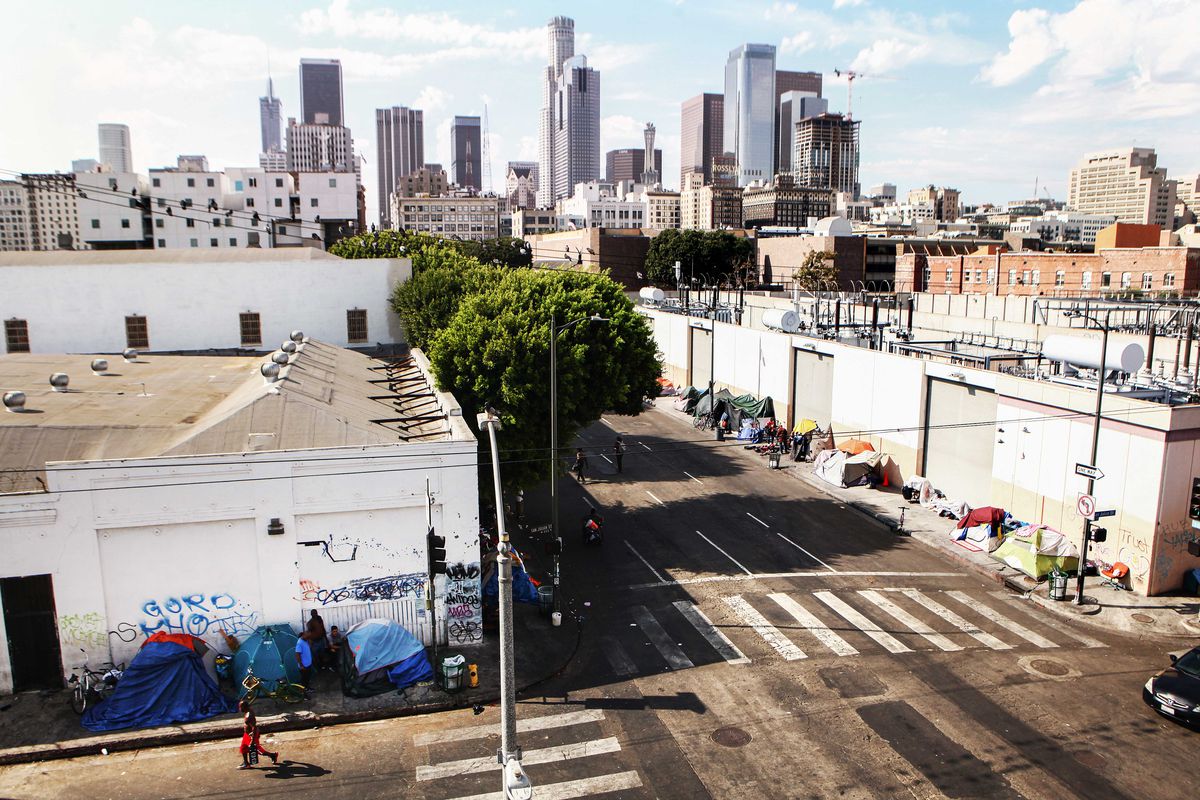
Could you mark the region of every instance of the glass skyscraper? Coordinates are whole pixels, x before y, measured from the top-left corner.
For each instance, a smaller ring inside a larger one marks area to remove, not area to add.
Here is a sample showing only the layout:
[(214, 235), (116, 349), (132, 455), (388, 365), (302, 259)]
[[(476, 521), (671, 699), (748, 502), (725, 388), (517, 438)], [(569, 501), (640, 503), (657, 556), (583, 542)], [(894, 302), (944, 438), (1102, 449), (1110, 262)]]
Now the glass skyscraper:
[(776, 104), (775, 75), (775, 46), (763, 44), (745, 44), (731, 51), (727, 59), (724, 108), (724, 150), (735, 158), (739, 186), (745, 186), (756, 180), (768, 183), (772, 181), (775, 158), (775, 108)]

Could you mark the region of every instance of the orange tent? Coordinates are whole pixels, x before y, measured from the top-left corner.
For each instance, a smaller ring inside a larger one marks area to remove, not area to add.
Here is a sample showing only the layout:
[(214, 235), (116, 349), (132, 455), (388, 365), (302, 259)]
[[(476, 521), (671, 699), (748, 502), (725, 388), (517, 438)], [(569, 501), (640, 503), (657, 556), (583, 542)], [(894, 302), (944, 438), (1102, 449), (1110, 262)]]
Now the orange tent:
[(850, 455), (857, 455), (866, 451), (874, 451), (874, 447), (869, 443), (865, 441), (857, 439), (849, 439), (838, 445), (838, 449)]

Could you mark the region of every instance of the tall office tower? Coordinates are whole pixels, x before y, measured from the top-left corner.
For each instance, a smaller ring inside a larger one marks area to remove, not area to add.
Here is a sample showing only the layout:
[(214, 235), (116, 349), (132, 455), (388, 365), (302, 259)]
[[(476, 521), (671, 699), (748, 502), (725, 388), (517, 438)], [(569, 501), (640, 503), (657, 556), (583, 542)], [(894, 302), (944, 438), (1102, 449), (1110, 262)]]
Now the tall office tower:
[(775, 77), (775, 46), (760, 44), (745, 44), (731, 51), (726, 66), (724, 113), (724, 150), (735, 155), (738, 185), (745, 186), (756, 180), (771, 183), (775, 162), (775, 110), (776, 106)]
[(291, 172), (355, 172), (356, 166), (350, 129), (342, 125), (319, 124), (298, 124), (294, 118), (289, 118), (287, 133), (287, 170)]
[(799, 121), (828, 112), (828, 101), (808, 91), (802, 90), (795, 90), (781, 94), (777, 114), (778, 125), (776, 139), (778, 151), (776, 173), (793, 172), (792, 158), (795, 145), (795, 135), (796, 125)]
[(574, 54), (574, 21), (565, 17), (555, 17), (547, 24), (549, 64), (543, 68), (543, 102), (539, 130), (539, 180), (537, 198), (539, 207), (550, 207), (559, 199), (569, 197), (576, 183), (598, 180), (600, 176), (600, 73), (587, 66), (586, 56)]
[(478, 192), (482, 189), (481, 131), (480, 116), (455, 116), (451, 128), (451, 145), (453, 182), (462, 188), (469, 188)]
[(655, 167), (655, 154), (661, 152), (654, 149), (656, 129), (653, 123), (647, 122), (644, 131), (644, 138), (645, 144), (643, 162), (646, 166), (644, 171), (640, 177), (641, 182), (647, 189), (661, 186), (661, 157), (659, 155), (658, 168)]
[(1167, 179), (1166, 169), (1157, 166), (1157, 157), (1153, 148), (1131, 148), (1087, 154), (1070, 173), (1067, 203), (1071, 210), (1085, 213), (1115, 216), (1118, 222), (1153, 224), (1166, 228), (1172, 225), (1176, 191), (1176, 182)]
[(859, 196), (859, 121), (847, 119), (843, 115), (823, 113), (798, 120), (794, 126), (794, 141), (793, 170), (798, 185), (808, 187), (828, 188), (839, 193), (848, 193), (856, 201)]
[(507, 200), (511, 209), (533, 208), (536, 204), (536, 195), (538, 183), (539, 166), (537, 162), (521, 161), (510, 161), (507, 166), (506, 183), (505, 191)]
[[(648, 166), (645, 160), (646, 152), (643, 148), (622, 148), (608, 151), (605, 156), (606, 168), (604, 182), (615, 184), (625, 181), (632, 183), (643, 183), (643, 178)], [(662, 149), (654, 148), (654, 156), (651, 168), (660, 175), (662, 174)]]
[(115, 173), (133, 173), (133, 165), (129, 127), (123, 124), (109, 123), (101, 123), (98, 127), (99, 151), (99, 162), (109, 164)]
[(705, 185), (712, 182), (712, 160), (724, 152), (723, 132), (724, 116), (724, 95), (715, 93), (704, 93), (683, 102), (681, 109), (681, 187), (683, 183), (683, 176), (690, 172), (703, 173)]
[(259, 98), (260, 107), (261, 153), (282, 152), (282, 129), (281, 102), (273, 93), (273, 80), (268, 76), (268, 95)]
[(424, 150), (423, 111), (404, 107), (376, 109), (376, 139), (377, 189), (381, 228), (391, 228), (389, 196), (395, 191), (399, 179), (420, 169), (424, 163)]
[(823, 74), (818, 72), (810, 72), (777, 70), (775, 78), (776, 84), (776, 97), (777, 101), (785, 92), (796, 91), (808, 92), (817, 97), (821, 97), (823, 89)]
[(342, 69), (339, 59), (300, 59), (301, 118), (304, 124), (321, 124), (340, 125), (344, 124), (344, 108), (342, 78)]

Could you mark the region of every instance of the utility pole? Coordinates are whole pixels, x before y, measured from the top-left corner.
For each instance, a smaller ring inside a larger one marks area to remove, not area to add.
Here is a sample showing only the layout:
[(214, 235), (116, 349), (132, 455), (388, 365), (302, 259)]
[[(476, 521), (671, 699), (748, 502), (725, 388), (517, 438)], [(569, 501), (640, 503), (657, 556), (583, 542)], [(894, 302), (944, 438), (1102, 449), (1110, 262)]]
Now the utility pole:
[[(1107, 366), (1107, 345), (1111, 315), (1111, 311), (1107, 311), (1103, 325), (1096, 319), (1089, 317), (1084, 318), (1102, 328), (1102, 336), (1097, 374), (1096, 403), (1093, 422), (1090, 465), (1096, 466), (1098, 454), (1098, 443), (1101, 425), (1101, 416)], [(1089, 545), (1092, 534), (1092, 519), (1086, 518), (1077, 578), (1076, 595), (1074, 601), (1075, 606), (1083, 604), (1084, 600), (1085, 571)], [(1094, 490), (1095, 478), (1090, 475), (1087, 480), (1087, 494), (1092, 495)]]
[(437, 664), (438, 640), (437, 609), (435, 586), (436, 576), (440, 574), (446, 574), (446, 560), (445, 537), (437, 535), (433, 526), (432, 513), (433, 498), (429, 488), (429, 477), (426, 481), (427, 539), (427, 570), (428, 576), (427, 607), (430, 617), (434, 663)]

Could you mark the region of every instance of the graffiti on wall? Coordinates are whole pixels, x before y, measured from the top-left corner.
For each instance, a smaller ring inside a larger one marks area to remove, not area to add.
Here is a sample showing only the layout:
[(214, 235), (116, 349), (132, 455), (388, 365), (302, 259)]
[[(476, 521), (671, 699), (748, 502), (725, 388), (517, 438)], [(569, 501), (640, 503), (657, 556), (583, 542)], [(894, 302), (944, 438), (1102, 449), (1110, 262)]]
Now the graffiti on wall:
[(64, 644), (82, 647), (92, 646), (99, 647), (105, 646), (107, 642), (107, 636), (104, 630), (104, 624), (103, 617), (96, 611), (83, 614), (72, 614), (60, 616), (58, 622), (60, 638)]
[(346, 602), (367, 602), (404, 599), (419, 599), (424, 596), (426, 577), (423, 573), (412, 573), (400, 575), (361, 578), (333, 588), (323, 588), (315, 581), (304, 579), (300, 580), (301, 599), (306, 602), (315, 602), (323, 606)]
[[(141, 607), (143, 617), (134, 631), (147, 637), (157, 632), (190, 634), (199, 637), (224, 631), (235, 636), (247, 635), (254, 632), (258, 623), (258, 613), (226, 591), (209, 594), (193, 594), (146, 600)], [(124, 641), (131, 641), (122, 634), (123, 625), (118, 625), (114, 634)], [(126, 632), (133, 626), (126, 624), (124, 628)]]
[(478, 561), (469, 564), (459, 563), (448, 565), (446, 588), (444, 599), (447, 612), (449, 642), (451, 646), (477, 643), (483, 639), (482, 626), (480, 568)]

